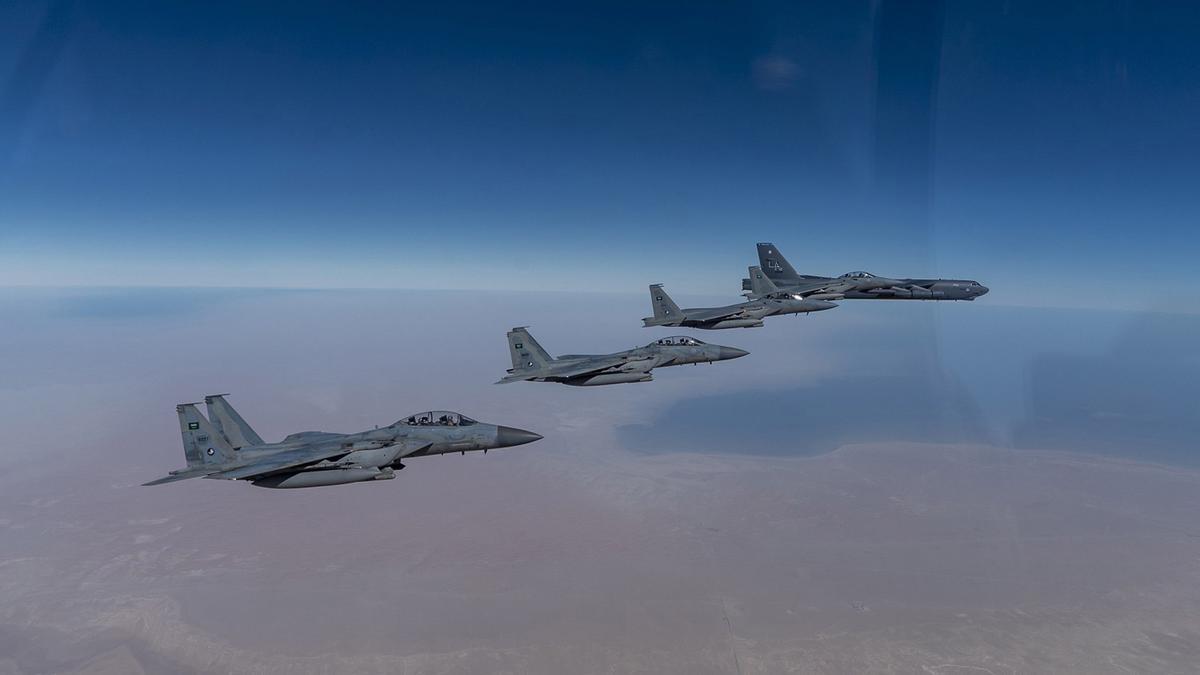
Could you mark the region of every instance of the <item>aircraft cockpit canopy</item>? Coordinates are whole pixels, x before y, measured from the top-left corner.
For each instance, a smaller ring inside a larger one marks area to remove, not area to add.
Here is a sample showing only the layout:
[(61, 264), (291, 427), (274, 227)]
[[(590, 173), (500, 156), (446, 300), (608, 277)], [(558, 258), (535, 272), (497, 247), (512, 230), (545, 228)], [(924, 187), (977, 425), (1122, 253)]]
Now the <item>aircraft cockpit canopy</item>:
[(694, 338), (686, 336), (673, 336), (671, 337), (663, 338), (656, 341), (654, 344), (664, 346), (696, 346), (706, 344), (703, 342)]
[(843, 278), (858, 279), (867, 279), (874, 278), (874, 275), (864, 271), (854, 271), (842, 275)]
[(469, 426), (478, 422), (464, 415), (451, 411), (430, 411), (409, 416), (397, 422), (394, 426), (404, 425), (411, 426)]

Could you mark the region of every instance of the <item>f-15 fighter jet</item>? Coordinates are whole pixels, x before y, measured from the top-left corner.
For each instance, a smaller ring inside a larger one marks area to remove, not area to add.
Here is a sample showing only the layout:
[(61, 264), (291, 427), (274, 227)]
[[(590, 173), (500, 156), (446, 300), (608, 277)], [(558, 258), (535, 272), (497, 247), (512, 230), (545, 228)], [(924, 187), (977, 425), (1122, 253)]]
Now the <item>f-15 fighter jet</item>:
[[(821, 300), (866, 299), (972, 300), (987, 293), (990, 289), (972, 280), (944, 279), (901, 279), (881, 277), (862, 271), (847, 273), (837, 277), (798, 274), (772, 243), (758, 243), (757, 248), (762, 274), (782, 291), (801, 297)], [(750, 298), (758, 297), (753, 288), (754, 274), (743, 280), (743, 289)]]
[(720, 307), (680, 309), (667, 293), (661, 284), (651, 284), (649, 288), (654, 316), (643, 318), (644, 327), (659, 326), (684, 327), (705, 329), (754, 328), (763, 326), (763, 319), (769, 316), (806, 313), (831, 309), (837, 306), (834, 302), (801, 298), (779, 293), (777, 288), (772, 295), (767, 289), (753, 300)]
[(539, 440), (543, 436), (520, 429), (483, 423), (452, 411), (434, 411), (406, 417), (386, 427), (350, 434), (314, 431), (294, 433), (277, 443), (266, 443), (220, 394), (205, 397), (208, 416), (201, 414), (195, 402), (176, 405), (187, 466), (144, 485), (155, 485), (197, 477), (248, 481), (257, 486), (273, 488), (298, 488), (392, 479), (407, 459), (430, 455), (510, 447)]
[(746, 351), (731, 347), (707, 344), (694, 338), (684, 336), (663, 338), (645, 346), (605, 355), (565, 355), (554, 359), (538, 344), (523, 326), (509, 331), (507, 335), (512, 365), (508, 375), (496, 383), (501, 384), (525, 380), (555, 382), (576, 386), (589, 386), (652, 381), (652, 368), (687, 364), (704, 363), (738, 358), (747, 355)]

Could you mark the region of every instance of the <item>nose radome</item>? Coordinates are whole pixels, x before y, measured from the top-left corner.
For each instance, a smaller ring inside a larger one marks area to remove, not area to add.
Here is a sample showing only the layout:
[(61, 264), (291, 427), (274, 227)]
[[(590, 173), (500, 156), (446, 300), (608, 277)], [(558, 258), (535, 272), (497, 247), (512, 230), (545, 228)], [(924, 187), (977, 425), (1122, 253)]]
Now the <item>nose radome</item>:
[(984, 295), (988, 293), (990, 289), (987, 287), (981, 284), (978, 285), (976, 293), (980, 296)]
[(720, 360), (726, 360), (739, 358), (750, 354), (746, 351), (741, 349), (731, 347), (721, 346), (718, 355)]
[(539, 434), (525, 430), (506, 426), (497, 426), (497, 444), (501, 447), (509, 447), (533, 442), (544, 438)]

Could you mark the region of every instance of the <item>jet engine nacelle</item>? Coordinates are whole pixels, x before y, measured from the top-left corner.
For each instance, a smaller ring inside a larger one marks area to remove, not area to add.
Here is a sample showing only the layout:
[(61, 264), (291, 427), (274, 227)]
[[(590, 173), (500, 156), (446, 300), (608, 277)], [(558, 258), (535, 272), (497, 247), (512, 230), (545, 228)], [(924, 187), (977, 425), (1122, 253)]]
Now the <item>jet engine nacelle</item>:
[(362, 468), (314, 470), (270, 476), (252, 481), (253, 485), (261, 487), (281, 489), (327, 486), (358, 482), (393, 479), (395, 475), (393, 471)]
[(566, 384), (577, 386), (594, 386), (623, 383), (647, 382), (653, 379), (649, 373), (641, 372), (635, 373), (606, 373), (584, 378), (577, 380), (567, 381)]
[(758, 319), (728, 319), (716, 323), (711, 326), (712, 329), (747, 328), (754, 328), (764, 326), (763, 321)]

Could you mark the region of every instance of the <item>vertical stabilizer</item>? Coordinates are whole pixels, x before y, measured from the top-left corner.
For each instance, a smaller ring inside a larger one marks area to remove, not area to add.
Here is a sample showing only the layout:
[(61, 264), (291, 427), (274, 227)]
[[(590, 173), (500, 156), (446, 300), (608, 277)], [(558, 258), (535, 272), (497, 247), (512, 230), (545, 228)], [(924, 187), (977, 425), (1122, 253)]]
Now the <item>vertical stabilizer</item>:
[(209, 419), (213, 425), (228, 441), (233, 448), (238, 448), (264, 444), (263, 440), (228, 402), (224, 399), (224, 395), (208, 395), (205, 399)]
[(780, 290), (770, 278), (765, 275), (760, 267), (753, 266), (748, 268), (750, 287), (750, 297), (755, 298), (759, 298), (768, 297), (779, 294)]
[(684, 316), (679, 307), (667, 293), (661, 284), (651, 284), (649, 288), (654, 315), (652, 320), (646, 320), (647, 325), (659, 325), (672, 324), (683, 320)]
[(218, 465), (231, 462), (234, 458), (234, 450), (225, 438), (200, 412), (194, 403), (176, 405), (185, 454), (188, 466)]
[(760, 266), (766, 277), (774, 281), (799, 279), (800, 276), (786, 259), (772, 243), (758, 243), (757, 247)]
[(512, 364), (512, 372), (540, 369), (554, 360), (529, 333), (525, 327), (518, 327), (508, 331), (507, 336)]

